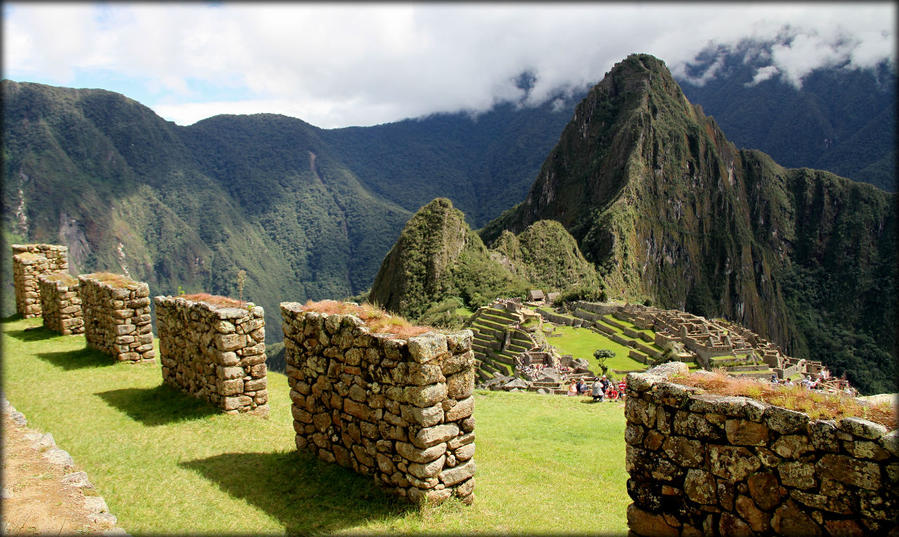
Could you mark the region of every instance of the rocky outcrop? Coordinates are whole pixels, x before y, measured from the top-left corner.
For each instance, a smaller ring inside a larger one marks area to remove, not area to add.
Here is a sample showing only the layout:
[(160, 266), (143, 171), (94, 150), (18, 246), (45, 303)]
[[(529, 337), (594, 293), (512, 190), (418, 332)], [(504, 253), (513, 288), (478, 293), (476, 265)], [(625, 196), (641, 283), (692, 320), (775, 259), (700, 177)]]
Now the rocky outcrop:
[(39, 280), (43, 324), (45, 328), (58, 332), (64, 335), (79, 334), (84, 332), (84, 323), (82, 314), (81, 299), (78, 293), (79, 283), (76, 278), (64, 272), (60, 272), (47, 275), (40, 275)]
[(96, 349), (110, 355), (118, 361), (142, 362), (154, 360), (153, 338), (151, 321), (149, 290), (148, 284), (131, 280), (123, 276), (109, 273), (93, 273), (79, 276), (79, 292), (82, 302), (85, 336), (88, 348)]
[(330, 315), (307, 311), (298, 303), (281, 303), (288, 378), (297, 448), (310, 451), (322, 459), (373, 477), (380, 486), (413, 502), (441, 502), (455, 495), (467, 504), (473, 500), (475, 466), (474, 457), (474, 360), (471, 350), (471, 331), (445, 334), (430, 332), (403, 340), (384, 334), (372, 333), (359, 318), (353, 315)]
[(228, 413), (251, 412), (268, 415), (267, 369), (265, 350), (265, 324), (263, 307), (217, 296), (186, 297), (156, 296), (154, 300), (156, 306), (157, 326), (163, 381), (176, 388), (206, 400)]
[(68, 271), (68, 255), (66, 246), (47, 244), (12, 244), (13, 260), (13, 280), (17, 313), (26, 318), (41, 316), (41, 305), (40, 288), (38, 279), (40, 275)]
[(627, 512), (629, 528), (636, 536), (739, 535), (839, 535), (888, 534), (899, 516), (899, 431), (856, 417), (838, 420), (810, 420), (808, 415), (747, 398), (712, 395), (667, 380), (674, 373), (687, 373), (686, 364), (674, 361), (644, 373), (628, 374), (626, 409), (626, 467), (630, 476), (626, 487), (633, 501)]

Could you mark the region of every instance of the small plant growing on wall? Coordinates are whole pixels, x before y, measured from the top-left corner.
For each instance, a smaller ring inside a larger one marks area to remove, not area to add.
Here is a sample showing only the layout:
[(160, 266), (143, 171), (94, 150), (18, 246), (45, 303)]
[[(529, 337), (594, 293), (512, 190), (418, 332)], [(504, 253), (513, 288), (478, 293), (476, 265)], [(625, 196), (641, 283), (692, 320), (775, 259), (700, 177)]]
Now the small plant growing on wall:
[(239, 300), (243, 301), (243, 293), (245, 282), (246, 282), (247, 274), (245, 270), (242, 269), (237, 272), (237, 280), (238, 296)]

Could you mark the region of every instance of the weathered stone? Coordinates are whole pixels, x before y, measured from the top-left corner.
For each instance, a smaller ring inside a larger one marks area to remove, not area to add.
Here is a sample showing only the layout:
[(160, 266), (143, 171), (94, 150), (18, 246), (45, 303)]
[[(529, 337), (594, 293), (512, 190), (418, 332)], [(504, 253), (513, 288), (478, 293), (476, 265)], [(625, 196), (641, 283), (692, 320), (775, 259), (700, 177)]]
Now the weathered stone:
[[(464, 352), (448, 356), (442, 361), (440, 365), (443, 375), (450, 375), (465, 370), (473, 368), (475, 358), (472, 351), (470, 350)], [(449, 343), (449, 336), (447, 335)], [(470, 340), (469, 342), (469, 349), (470, 347)]]
[(459, 434), (459, 427), (452, 423), (423, 428), (416, 433), (412, 438), (412, 443), (421, 448), (426, 448), (434, 445), (438, 443), (445, 442)]
[(809, 423), (808, 427), (809, 439), (811, 446), (817, 451), (838, 452), (840, 448), (839, 441), (836, 436), (837, 430), (834, 422), (830, 420), (818, 420)]
[(754, 446), (765, 445), (769, 438), (769, 430), (767, 426), (761, 423), (739, 419), (728, 419), (725, 424), (725, 431), (728, 442), (735, 445)]
[(709, 505), (717, 503), (716, 482), (714, 478), (710, 473), (697, 469), (691, 469), (687, 471), (684, 483), (684, 491), (688, 498), (696, 503)]
[(633, 422), (650, 427), (654, 427), (656, 418), (655, 415), (656, 406), (641, 399), (635, 398), (627, 398), (625, 404), (625, 415), (629, 422)]
[(447, 397), (455, 399), (463, 399), (469, 397), (473, 393), (474, 387), (475, 375), (473, 367), (446, 377)]
[(428, 463), (437, 459), (445, 453), (447, 448), (445, 443), (438, 444), (425, 449), (418, 448), (411, 444), (406, 442), (396, 442), (396, 451), (403, 457), (415, 463)]
[(739, 447), (715, 445), (709, 445), (707, 447), (711, 472), (718, 477), (729, 478), (736, 480), (742, 480), (761, 466), (759, 459), (747, 449), (743, 447)]
[(828, 520), (824, 522), (824, 527), (828, 535), (835, 537), (863, 537), (866, 532), (859, 525), (856, 521), (849, 519), (838, 519), (836, 520)]
[(366, 405), (352, 400), (348, 398), (343, 400), (343, 409), (347, 414), (368, 422), (375, 421), (373, 410)]
[(797, 459), (806, 453), (813, 450), (808, 441), (808, 437), (804, 435), (795, 434), (797, 435), (783, 435), (772, 445), (772, 449), (780, 456), (786, 459)]
[(460, 400), (448, 410), (445, 411), (445, 421), (455, 421), (466, 418), (472, 415), (474, 410), (474, 397), (472, 396)]
[(470, 459), (474, 456), (475, 450), (475, 444), (471, 443), (460, 447), (454, 451), (455, 458), (460, 461), (464, 461)]
[(854, 417), (849, 417), (841, 420), (838, 424), (838, 429), (849, 433), (856, 437), (872, 440), (877, 440), (887, 433), (888, 429), (882, 425), (870, 421), (862, 418)]
[(442, 455), (430, 463), (412, 463), (408, 465), (408, 471), (413, 475), (420, 479), (424, 479), (436, 476), (444, 468), (444, 464), (446, 457)]
[(856, 486), (861, 488), (875, 490), (879, 488), (881, 484), (880, 466), (873, 462), (857, 460), (843, 455), (826, 454), (816, 463), (816, 470), (822, 475), (839, 482)]
[(693, 468), (698, 467), (703, 463), (704, 457), (704, 450), (702, 442), (698, 440), (693, 440), (688, 438), (675, 436), (665, 440), (662, 449), (671, 461), (680, 466)]
[(447, 352), (447, 342), (445, 336), (431, 332), (417, 336), (408, 338), (408, 347), (410, 355), (415, 362), (422, 363), (427, 363), (439, 357)]
[(803, 491), (794, 489), (790, 491), (791, 498), (797, 502), (811, 508), (846, 515), (850, 514), (852, 511), (848, 496), (837, 497)]
[(801, 537), (808, 536), (820, 537), (822, 534), (821, 528), (792, 501), (788, 501), (776, 510), (771, 520), (771, 525), (774, 531), (780, 535)]
[(679, 533), (678, 527), (670, 526), (664, 516), (655, 514), (642, 510), (634, 504), (630, 504), (627, 509), (627, 516), (628, 526), (632, 532), (640, 536), (653, 537), (678, 537)]
[(391, 381), (397, 383), (419, 385), (419, 386), (445, 382), (446, 378), (439, 365), (433, 364), (407, 363), (403, 362), (391, 371)]
[(401, 413), (402, 419), (410, 423), (415, 423), (424, 427), (428, 427), (444, 422), (444, 411), (441, 404), (436, 404), (429, 407), (421, 408), (409, 405), (401, 405)]
[(626, 442), (631, 445), (640, 446), (642, 442), (645, 429), (639, 425), (632, 423), (628, 423), (625, 429), (625, 433), (624, 437)]
[(643, 445), (647, 450), (653, 451), (657, 450), (661, 447), (664, 440), (666, 437), (654, 429), (650, 429), (646, 434), (644, 438)]
[(453, 468), (444, 469), (438, 476), (441, 482), (447, 486), (451, 486), (463, 481), (475, 475), (476, 469), (475, 460), (471, 459), (468, 461)]
[(805, 414), (795, 411), (786, 409), (781, 407), (772, 406), (765, 411), (764, 420), (769, 428), (781, 434), (790, 434), (798, 432), (805, 431), (809, 421), (809, 417)]
[(815, 468), (813, 464), (801, 462), (785, 462), (778, 467), (778, 471), (783, 484), (788, 487), (794, 487), (802, 489), (810, 489), (817, 485), (815, 477)]
[(719, 521), (719, 531), (721, 535), (724, 535), (736, 537), (750, 537), (754, 534), (751, 528), (745, 521), (729, 512), (722, 512)]
[(454, 450), (458, 449), (461, 446), (469, 444), (474, 442), (475, 436), (473, 432), (469, 432), (469, 433), (451, 438), (447, 444), (449, 449)]
[(429, 407), (438, 403), (447, 397), (447, 386), (444, 382), (425, 386), (409, 386), (404, 389), (404, 397), (407, 402), (418, 407)]
[(881, 447), (877, 442), (868, 440), (857, 440), (853, 441), (842, 441), (843, 450), (853, 457), (878, 461), (886, 460), (890, 457), (890, 453)]
[(723, 438), (723, 433), (719, 428), (712, 424), (701, 415), (690, 412), (682, 411), (678, 411), (675, 415), (673, 428), (675, 433), (681, 435), (704, 440), (719, 440)]

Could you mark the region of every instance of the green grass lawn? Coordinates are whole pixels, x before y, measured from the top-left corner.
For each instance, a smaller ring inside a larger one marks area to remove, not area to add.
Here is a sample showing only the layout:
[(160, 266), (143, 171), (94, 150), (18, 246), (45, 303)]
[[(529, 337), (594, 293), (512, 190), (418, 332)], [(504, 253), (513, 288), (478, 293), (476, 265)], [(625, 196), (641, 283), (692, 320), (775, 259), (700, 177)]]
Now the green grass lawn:
[(270, 418), (224, 415), (204, 402), (163, 385), (158, 364), (115, 364), (110, 357), (86, 349), (83, 336), (59, 336), (41, 328), (41, 318), (3, 321), (3, 390), (9, 401), (29, 419), (29, 427), (52, 434), (60, 447), (70, 452), (129, 534), (172, 534), (487, 533), (626, 533), (627, 506), (623, 404), (613, 403), (590, 404), (587, 399), (525, 393), (477, 392), (476, 397), (477, 469), (474, 505), (468, 507), (452, 500), (436, 507), (412, 508), (376, 488), (372, 479), (295, 451), (286, 376), (269, 373)]
[(555, 333), (562, 336), (546, 338), (548, 342), (564, 354), (569, 354), (577, 358), (587, 359), (592, 369), (599, 374), (600, 368), (592, 353), (598, 349), (608, 349), (615, 352), (615, 357), (609, 359), (606, 364), (609, 369), (628, 370), (644, 370), (647, 366), (627, 356), (631, 348), (617, 343), (605, 336), (588, 329), (565, 326), (556, 326)]

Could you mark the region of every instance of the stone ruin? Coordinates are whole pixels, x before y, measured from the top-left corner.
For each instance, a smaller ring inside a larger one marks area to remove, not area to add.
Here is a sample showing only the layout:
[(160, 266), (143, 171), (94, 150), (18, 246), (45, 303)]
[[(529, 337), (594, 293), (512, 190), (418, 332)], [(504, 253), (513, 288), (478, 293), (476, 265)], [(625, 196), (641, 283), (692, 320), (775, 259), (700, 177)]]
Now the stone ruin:
[(78, 293), (79, 282), (76, 278), (65, 272), (39, 275), (39, 281), (43, 326), (48, 329), (58, 332), (64, 335), (79, 334), (84, 333), (84, 323), (82, 314), (81, 299)]
[(263, 307), (223, 297), (207, 295), (186, 295), (177, 297), (167, 296), (155, 296), (159, 349), (163, 381), (178, 389), (205, 400), (228, 413), (251, 412), (262, 415), (268, 415), (267, 371), (265, 349), (265, 324)]
[(626, 488), (633, 501), (626, 512), (631, 535), (639, 536), (736, 535), (834, 535), (895, 534), (895, 522), (899, 517), (899, 432), (863, 419), (811, 420), (808, 415), (743, 397), (712, 395), (668, 380), (674, 373), (686, 374), (686, 364), (674, 361), (644, 373), (628, 374), (626, 406), (626, 467), (630, 477)]
[(298, 303), (281, 303), (284, 334), (286, 365), (298, 449), (310, 451), (321, 459), (372, 476), (380, 486), (415, 503), (438, 503), (455, 496), (465, 503), (473, 502), (474, 474), (474, 359), (471, 350), (472, 333), (467, 330), (447, 334), (430, 332), (403, 340), (390, 335), (373, 333), (356, 315), (331, 315), (307, 311)]
[(68, 271), (68, 250), (66, 246), (47, 244), (12, 244), (13, 258), (13, 274), (16, 312), (24, 318), (40, 317), (42, 312), (39, 279), (40, 275)]
[(141, 362), (154, 360), (153, 338), (151, 320), (149, 290), (148, 284), (134, 281), (124, 276), (108, 273), (93, 273), (79, 276), (79, 292), (82, 302), (85, 336), (88, 348), (96, 349), (110, 355), (117, 361)]

